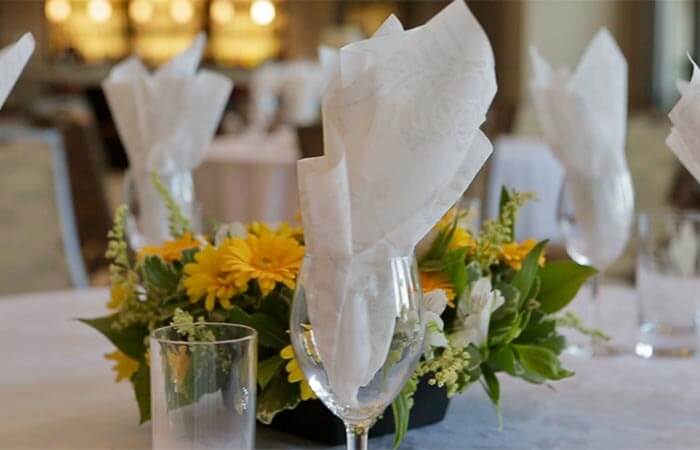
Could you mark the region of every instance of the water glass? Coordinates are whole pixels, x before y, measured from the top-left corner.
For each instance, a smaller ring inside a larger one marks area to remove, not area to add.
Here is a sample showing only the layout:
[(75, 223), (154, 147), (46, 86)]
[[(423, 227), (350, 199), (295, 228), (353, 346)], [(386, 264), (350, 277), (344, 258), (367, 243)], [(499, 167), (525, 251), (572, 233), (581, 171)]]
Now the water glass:
[(254, 329), (244, 326), (221, 323), (197, 323), (186, 327), (172, 326), (157, 329), (152, 333), (150, 341), (151, 397), (153, 449), (197, 449), (201, 450), (220, 449), (248, 450), (254, 448), (256, 400), (257, 335)]
[(640, 325), (635, 351), (637, 355), (646, 358), (654, 356), (690, 356), (696, 352), (698, 344), (698, 308), (700, 304), (700, 214), (696, 213), (640, 213), (638, 224), (639, 244), (637, 267), (637, 292), (639, 304), (639, 317)]

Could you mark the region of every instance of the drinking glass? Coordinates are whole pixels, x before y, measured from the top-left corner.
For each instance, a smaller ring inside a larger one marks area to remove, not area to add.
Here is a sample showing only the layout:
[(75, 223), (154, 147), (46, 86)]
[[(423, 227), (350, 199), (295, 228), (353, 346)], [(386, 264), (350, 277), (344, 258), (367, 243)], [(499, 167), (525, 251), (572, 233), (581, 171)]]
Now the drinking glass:
[(257, 334), (254, 329), (245, 326), (221, 323), (198, 323), (189, 326), (186, 336), (182, 327), (170, 326), (154, 330), (150, 339), (150, 361), (153, 449), (187, 449), (225, 449), (250, 450), (254, 445), (256, 406)]
[[(587, 177), (568, 173), (563, 182), (557, 214), (567, 253), (576, 263), (594, 266), (600, 273), (590, 282), (591, 290), (591, 301), (583, 318), (587, 327), (596, 328), (600, 322), (599, 285), (604, 272), (623, 252), (628, 241), (634, 216), (634, 198), (632, 182), (629, 171), (602, 177)], [(587, 357), (593, 354), (613, 354), (617, 352), (613, 346), (587, 340), (568, 349), (574, 355)]]
[(700, 249), (700, 213), (666, 212), (640, 213), (638, 223), (639, 245), (637, 261), (637, 290), (640, 326), (635, 351), (637, 355), (646, 358), (654, 356), (690, 356), (696, 352), (698, 344), (698, 314), (700, 303), (700, 261), (698, 257)]
[[(344, 422), (347, 435), (347, 449), (352, 450), (366, 450), (368, 431), (378, 418), (399, 393), (407, 380), (414, 372), (422, 351), (424, 331), (423, 316), (423, 298), (414, 256), (388, 258), (373, 266), (366, 276), (356, 281), (376, 288), (372, 292), (380, 292), (383, 300), (389, 295), (391, 299), (394, 330), (388, 352), (383, 363), (370, 382), (359, 388), (356, 404), (352, 405), (342, 400), (332, 389), (324, 363), (319, 354), (307, 307), (307, 299), (318, 294), (311, 289), (310, 275), (329, 263), (328, 259), (307, 255), (303, 263), (292, 308), (290, 328), (292, 342), (297, 359), (312, 389), (329, 410)], [(351, 359), (358, 349), (344, 347), (342, 352), (333, 357)], [(369, 305), (380, 298), (367, 298)]]
[[(153, 184), (150, 173), (146, 171), (137, 171), (127, 170), (124, 181), (124, 196), (125, 202), (128, 206), (127, 227), (127, 234), (130, 246), (134, 249), (138, 249), (146, 245), (158, 245), (172, 238), (169, 229), (169, 213), (166, 205), (161, 195)], [(170, 195), (177, 203), (185, 217), (189, 220), (194, 232), (201, 232), (201, 206), (196, 200), (193, 177), (190, 170), (180, 170), (166, 173), (158, 174), (159, 179)]]

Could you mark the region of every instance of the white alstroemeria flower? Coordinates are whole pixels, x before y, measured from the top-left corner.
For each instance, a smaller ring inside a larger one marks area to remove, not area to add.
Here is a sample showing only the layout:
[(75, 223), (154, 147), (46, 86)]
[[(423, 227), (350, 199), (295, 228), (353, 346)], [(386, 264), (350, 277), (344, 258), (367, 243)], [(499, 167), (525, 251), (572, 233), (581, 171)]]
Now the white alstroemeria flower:
[(233, 222), (233, 223), (221, 225), (217, 230), (214, 242), (216, 246), (220, 245), (223, 241), (229, 238), (246, 238), (248, 233), (246, 227), (242, 223), (238, 222)]
[(504, 303), (505, 299), (498, 290), (492, 290), (491, 281), (489, 277), (482, 277), (475, 282), (472, 286), (470, 296), (467, 302), (461, 302), (458, 308), (457, 327), (455, 332), (450, 335), (450, 341), (454, 346), (461, 347), (465, 347), (470, 344), (481, 346), (486, 342), (488, 336), (488, 332), (491, 314), (500, 307)]
[(426, 328), (424, 342), (424, 354), (427, 359), (432, 359), (433, 355), (433, 349), (439, 347), (447, 347), (448, 341), (444, 333), (444, 323), (441, 316), (445, 309), (448, 301), (445, 291), (441, 289), (437, 289), (424, 294), (424, 301), (425, 307), (424, 312)]

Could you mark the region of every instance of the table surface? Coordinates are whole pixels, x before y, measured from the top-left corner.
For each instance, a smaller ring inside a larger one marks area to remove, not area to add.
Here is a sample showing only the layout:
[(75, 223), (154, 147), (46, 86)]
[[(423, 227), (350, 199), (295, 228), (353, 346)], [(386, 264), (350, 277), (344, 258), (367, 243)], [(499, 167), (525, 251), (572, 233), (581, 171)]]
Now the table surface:
[[(566, 361), (578, 373), (575, 377), (555, 384), (552, 389), (502, 377), (503, 429), (499, 430), (497, 416), (478, 384), (452, 401), (446, 419), (439, 424), (409, 432), (402, 449), (591, 449), (668, 450), (700, 448), (700, 358), (643, 360), (630, 354), (613, 357)], [(129, 383), (114, 384), (111, 364), (101, 356), (114, 350), (106, 339), (74, 318), (104, 315), (108, 293), (104, 290), (86, 290), (0, 298), (0, 449), (150, 449), (150, 426), (138, 426), (138, 413)], [(610, 331), (627, 345), (633, 337), (635, 301), (632, 289), (607, 286), (603, 290), (603, 301), (614, 313), (605, 315)], [(308, 449), (323, 447), (280, 433), (258, 429), (257, 448)], [(370, 448), (391, 448), (391, 436), (370, 441)]]

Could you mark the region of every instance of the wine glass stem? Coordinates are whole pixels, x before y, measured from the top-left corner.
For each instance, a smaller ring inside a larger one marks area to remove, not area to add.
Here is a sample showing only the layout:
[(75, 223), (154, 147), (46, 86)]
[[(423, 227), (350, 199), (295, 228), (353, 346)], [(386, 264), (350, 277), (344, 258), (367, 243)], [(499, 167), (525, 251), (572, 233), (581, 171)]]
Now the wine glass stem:
[(346, 434), (347, 450), (368, 450), (368, 427), (362, 426), (352, 425), (346, 424)]

